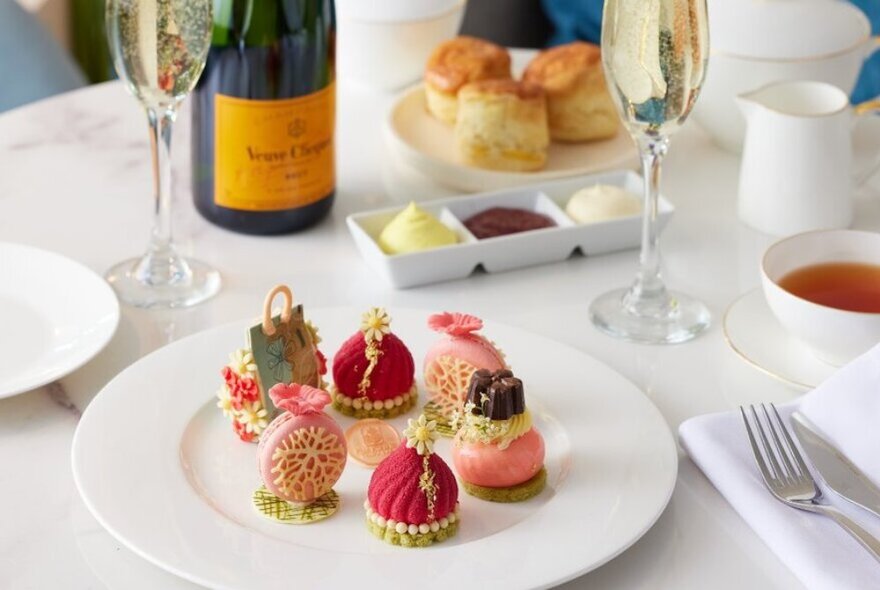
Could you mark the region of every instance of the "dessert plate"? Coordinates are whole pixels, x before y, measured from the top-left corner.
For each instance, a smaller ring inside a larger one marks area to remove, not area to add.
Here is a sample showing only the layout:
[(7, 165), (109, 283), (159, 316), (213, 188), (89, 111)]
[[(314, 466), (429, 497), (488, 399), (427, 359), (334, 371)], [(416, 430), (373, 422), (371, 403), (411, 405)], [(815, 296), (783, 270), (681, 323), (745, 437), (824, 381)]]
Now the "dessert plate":
[(114, 292), (103, 279), (81, 264), (55, 253), (20, 244), (0, 243), (0, 265), (3, 275), (0, 285), (0, 323), (3, 333), (0, 343), (0, 399), (37, 388), (69, 374), (90, 360), (107, 345), (115, 332), (119, 319), (119, 307)]
[(756, 289), (742, 296), (729, 306), (723, 320), (724, 337), (728, 345), (736, 354), (753, 367), (787, 384), (802, 390), (813, 389), (834, 373), (838, 369), (820, 360), (801, 342), (787, 333), (775, 317), (767, 304), (761, 289)]
[[(634, 385), (598, 361), (574, 349), (522, 330), (488, 322), (484, 329), (503, 346), (514, 369), (526, 384), (528, 400), (547, 447), (548, 486), (539, 496), (522, 504), (492, 504), (461, 494), (459, 535), (427, 549), (409, 549), (388, 545), (374, 538), (366, 528), (363, 506), (371, 471), (351, 460), (335, 488), (342, 500), (338, 513), (325, 521), (305, 526), (282, 525), (266, 520), (253, 509), (250, 496), (260, 482), (256, 464), (256, 446), (238, 441), (215, 404), (220, 369), (230, 351), (242, 345), (246, 323), (240, 322), (193, 335), (147, 356), (121, 373), (93, 400), (82, 417), (73, 442), (72, 460), (75, 482), (89, 510), (119, 541), (151, 562), (190, 581), (215, 588), (331, 588), (373, 586), (435, 588), (491, 586), (513, 588), (536, 588), (558, 584), (595, 568), (624, 551), (654, 524), (669, 500), (677, 474), (677, 447), (661, 414)], [(360, 311), (343, 307), (306, 310), (322, 331), (326, 351), (334, 351), (356, 327)], [(419, 361), (435, 337), (425, 326), (428, 312), (395, 309), (395, 330)], [(448, 460), (451, 441), (439, 441), (436, 450)], [(399, 429), (417, 412), (391, 421)], [(354, 420), (335, 414), (345, 430)]]
[[(499, 189), (527, 183), (593, 173), (623, 167), (636, 167), (638, 160), (637, 150), (629, 135), (622, 127), (616, 136), (607, 140), (582, 143), (551, 143), (546, 168), (532, 172), (511, 172), (482, 169), (460, 163), (455, 154), (453, 129), (434, 118), (427, 112), (425, 93), (421, 83), (404, 91), (393, 104), (385, 126), (386, 141), (393, 153), (410, 166), (442, 185), (465, 191), (482, 191)], [(511, 49), (513, 74), (518, 77), (535, 54), (534, 50)]]

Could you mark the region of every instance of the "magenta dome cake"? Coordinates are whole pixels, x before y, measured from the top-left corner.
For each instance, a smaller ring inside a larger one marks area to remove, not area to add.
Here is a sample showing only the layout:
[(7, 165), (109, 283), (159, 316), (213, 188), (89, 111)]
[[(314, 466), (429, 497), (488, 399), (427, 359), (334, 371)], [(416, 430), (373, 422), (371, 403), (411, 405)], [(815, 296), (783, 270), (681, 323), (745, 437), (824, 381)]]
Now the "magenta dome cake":
[[(338, 499), (332, 489), (346, 466), (347, 450), (344, 433), (334, 419), (322, 411), (330, 401), (330, 395), (325, 391), (306, 385), (278, 385), (273, 387), (269, 393), (275, 405), (283, 411), (264, 431), (258, 447), (257, 461), (265, 492), (259, 489), (254, 499), (258, 509), (277, 520), (292, 522), (303, 522), (294, 518), (282, 519), (275, 513), (267, 513), (265, 508), (286, 510), (288, 514), (305, 516), (308, 522), (319, 519), (312, 516), (332, 506), (333, 510), (322, 517), (330, 516), (338, 504)], [(291, 509), (302, 509), (297, 513)]]
[(444, 336), (429, 349), (424, 361), (424, 374), (425, 384), (433, 410), (431, 414), (447, 420), (451, 418), (453, 413), (461, 410), (464, 404), (470, 380), (475, 371), (482, 369), (493, 371), (508, 368), (503, 354), (493, 343), (477, 332), (483, 328), (482, 319), (466, 314), (445, 312), (429, 316), (428, 327)]
[(372, 476), (365, 505), (368, 529), (377, 537), (391, 544), (409, 547), (425, 547), (434, 543), (443, 541), (456, 534), (459, 525), (458, 510), (458, 488), (454, 475), (446, 463), (432, 451), (437, 436), (435, 424), (423, 415), (417, 420), (409, 420), (409, 427), (403, 431), (405, 439), (395, 451), (379, 464)]
[(453, 446), (453, 463), (466, 492), (481, 499), (497, 502), (514, 502), (526, 500), (540, 493), (546, 484), (546, 471), (543, 466), (545, 449), (543, 438), (533, 425), (531, 414), (525, 405), (523, 383), (508, 370), (491, 371), (481, 370), (473, 374), (463, 412), (456, 420), (460, 425)]
[(409, 411), (415, 404), (418, 398), (413, 357), (406, 345), (390, 330), (391, 318), (383, 308), (372, 308), (362, 316), (361, 330), (345, 341), (334, 357), (332, 370), (334, 382), (331, 392), (334, 408), (346, 415), (358, 418), (374, 418), (385, 419), (394, 417)]

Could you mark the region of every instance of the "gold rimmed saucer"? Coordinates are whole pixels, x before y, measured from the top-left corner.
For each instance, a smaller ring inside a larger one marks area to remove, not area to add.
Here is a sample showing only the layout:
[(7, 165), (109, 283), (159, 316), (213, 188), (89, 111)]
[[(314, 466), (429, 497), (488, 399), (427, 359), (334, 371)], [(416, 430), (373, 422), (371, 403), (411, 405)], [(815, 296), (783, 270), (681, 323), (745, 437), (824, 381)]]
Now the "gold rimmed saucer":
[(726, 343), (742, 360), (758, 370), (786, 384), (801, 390), (811, 390), (834, 373), (837, 368), (820, 360), (802, 343), (787, 333), (770, 310), (760, 289), (755, 289), (736, 299), (725, 312), (722, 325)]

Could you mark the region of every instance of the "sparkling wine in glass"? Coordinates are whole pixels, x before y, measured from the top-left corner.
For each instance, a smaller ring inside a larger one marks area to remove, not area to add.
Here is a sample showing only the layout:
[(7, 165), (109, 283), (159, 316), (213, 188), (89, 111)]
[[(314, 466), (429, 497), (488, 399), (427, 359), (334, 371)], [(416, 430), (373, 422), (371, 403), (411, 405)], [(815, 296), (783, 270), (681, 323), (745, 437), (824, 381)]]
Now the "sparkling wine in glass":
[(606, 78), (624, 124), (640, 148), (645, 189), (639, 274), (631, 286), (604, 294), (591, 303), (590, 314), (594, 325), (610, 335), (637, 342), (661, 344), (683, 342), (691, 339), (710, 325), (710, 314), (702, 303), (688, 296), (668, 291), (661, 277), (657, 218), (661, 162), (668, 149), (670, 135), (683, 125), (697, 98), (705, 77), (708, 55), (708, 29), (706, 0), (605, 0), (602, 30), (602, 57)]
[(148, 252), (140, 258), (118, 263), (105, 276), (124, 302), (140, 307), (184, 307), (196, 304), (216, 294), (220, 287), (220, 274), (202, 262), (185, 259), (179, 255), (172, 241), (171, 228), (171, 175), (170, 148), (173, 124), (180, 104), (194, 87), (205, 65), (212, 34), (212, 0), (107, 0), (106, 17), (108, 40), (117, 73), (145, 109), (149, 125), (155, 188), (155, 218)]

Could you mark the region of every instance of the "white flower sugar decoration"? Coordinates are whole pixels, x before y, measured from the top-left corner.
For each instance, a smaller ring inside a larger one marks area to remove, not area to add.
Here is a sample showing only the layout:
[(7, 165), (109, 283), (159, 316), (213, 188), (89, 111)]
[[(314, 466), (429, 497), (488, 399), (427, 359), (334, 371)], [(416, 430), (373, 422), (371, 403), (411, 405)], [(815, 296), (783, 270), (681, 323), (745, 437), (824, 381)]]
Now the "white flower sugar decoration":
[(415, 448), (418, 454), (422, 456), (430, 455), (433, 451), (434, 442), (438, 439), (437, 424), (435, 420), (428, 420), (426, 416), (422, 413), (417, 420), (409, 419), (407, 428), (403, 432), (406, 442), (407, 448)]
[(243, 377), (248, 377), (253, 378), (257, 370), (257, 366), (251, 349), (242, 348), (237, 350), (230, 354), (230, 361), (229, 366), (232, 371)]
[(367, 342), (370, 343), (374, 341), (381, 342), (384, 336), (390, 333), (390, 326), (391, 318), (384, 308), (373, 307), (362, 315), (361, 329)]
[(217, 407), (221, 409), (225, 418), (233, 418), (236, 412), (233, 406), (229, 391), (225, 384), (220, 389), (217, 395), (218, 399), (217, 404), (216, 402)]
[(245, 426), (245, 431), (259, 436), (268, 425), (268, 413), (266, 409), (262, 407), (262, 403), (258, 402), (245, 402), (237, 417), (238, 421)]

